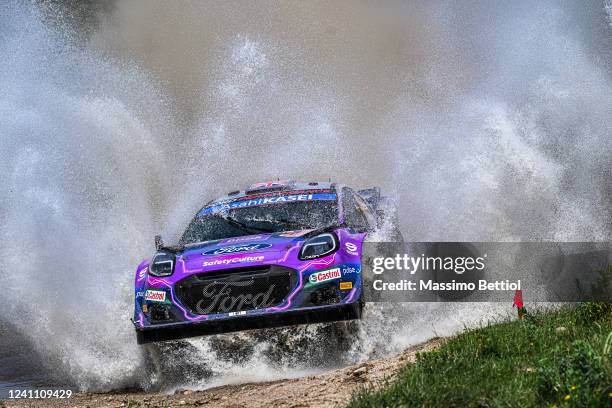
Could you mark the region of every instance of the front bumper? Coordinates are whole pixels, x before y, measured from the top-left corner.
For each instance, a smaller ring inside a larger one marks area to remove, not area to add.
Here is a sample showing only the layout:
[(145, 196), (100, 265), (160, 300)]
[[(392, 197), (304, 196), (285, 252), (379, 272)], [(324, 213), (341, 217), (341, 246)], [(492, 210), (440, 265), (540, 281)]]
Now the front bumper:
[(361, 304), (359, 300), (352, 303), (338, 304), (299, 309), (294, 309), (280, 312), (252, 315), (246, 315), (222, 319), (206, 320), (195, 322), (187, 322), (160, 324), (153, 326), (140, 327), (136, 325), (137, 340), (138, 344), (174, 340), (191, 337), (224, 333), (247, 330), (280, 327), (294, 325), (361, 319)]

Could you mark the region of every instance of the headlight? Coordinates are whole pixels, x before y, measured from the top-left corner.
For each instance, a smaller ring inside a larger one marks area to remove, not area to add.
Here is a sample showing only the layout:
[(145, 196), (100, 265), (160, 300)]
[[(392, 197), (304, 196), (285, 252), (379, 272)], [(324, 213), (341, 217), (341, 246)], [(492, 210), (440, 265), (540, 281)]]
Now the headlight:
[(305, 260), (322, 257), (333, 252), (338, 248), (337, 239), (333, 233), (325, 233), (306, 240), (300, 251), (299, 258), (301, 260)]
[(149, 271), (150, 275), (158, 277), (163, 277), (172, 275), (174, 268), (175, 259), (175, 255), (171, 253), (163, 252), (159, 252), (155, 254), (155, 255), (149, 267)]

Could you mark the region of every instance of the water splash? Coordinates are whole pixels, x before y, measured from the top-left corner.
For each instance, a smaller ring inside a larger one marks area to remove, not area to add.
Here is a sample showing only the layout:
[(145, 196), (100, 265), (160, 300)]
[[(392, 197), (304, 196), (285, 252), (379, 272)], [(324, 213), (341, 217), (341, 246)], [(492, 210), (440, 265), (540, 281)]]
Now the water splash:
[[(131, 264), (150, 248), (149, 238), (154, 231), (155, 212), (151, 206), (151, 197), (166, 187), (157, 180), (166, 163), (153, 130), (164, 110), (149, 105), (157, 96), (147, 77), (134, 68), (116, 65), (72, 44), (64, 32), (46, 27), (38, 10), (10, 2), (1, 7), (11, 24), (3, 25), (1, 46), (3, 97), (0, 103), (2, 138), (0, 142), (1, 170), (4, 176), (0, 189), (2, 204), (1, 256), (6, 261), (0, 282), (3, 291), (0, 314), (16, 328), (15, 336), (23, 336), (45, 359), (44, 363), (72, 385), (85, 389), (108, 389), (147, 382), (140, 375), (143, 354), (133, 342), (129, 318)], [(136, 110), (146, 100), (148, 107)]]
[[(281, 176), (310, 180), (333, 178), (360, 187), (378, 184), (397, 198), (403, 235), (409, 240), (607, 240), (612, 234), (612, 192), (610, 188), (612, 93), (606, 50), (595, 46), (611, 36), (607, 24), (601, 38), (583, 38), (566, 19), (577, 15), (583, 28), (599, 24), (583, 17), (579, 10), (553, 3), (465, 6), (431, 2), (375, 10), (366, 4), (340, 3), (333, 9), (307, 4), (242, 6), (249, 13), (228, 13), (232, 4), (189, 3), (169, 8), (162, 2), (120, 2), (86, 41), (62, 27), (49, 25), (40, 10), (14, 2), (3, 3), (0, 36), (2, 98), (0, 102), (0, 170), (5, 177), (0, 186), (0, 250), (6, 271), (0, 277), (3, 294), (0, 313), (17, 333), (44, 357), (55, 381), (67, 381), (84, 390), (105, 390), (129, 386), (201, 387), (220, 382), (287, 377), (319, 369), (323, 361), (338, 365), (392, 352), (436, 334), (449, 334), (498, 312), (483, 304), (477, 312), (465, 305), (406, 305), (392, 310), (369, 304), (364, 322), (337, 326), (323, 325), (198, 339), (161, 347), (136, 347), (129, 322), (133, 266), (152, 251), (152, 236), (159, 231), (175, 239), (191, 215), (207, 200), (251, 182)], [(156, 25), (160, 17), (173, 24)]]

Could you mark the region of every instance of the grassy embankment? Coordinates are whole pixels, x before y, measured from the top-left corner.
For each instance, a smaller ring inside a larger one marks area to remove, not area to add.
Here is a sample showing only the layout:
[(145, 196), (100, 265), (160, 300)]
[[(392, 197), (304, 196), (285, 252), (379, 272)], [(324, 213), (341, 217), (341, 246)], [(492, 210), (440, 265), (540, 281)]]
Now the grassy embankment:
[(527, 319), (501, 322), (465, 332), (449, 340), (438, 349), (418, 355), (416, 363), (407, 366), (383, 388), (364, 390), (354, 396), (349, 407), (442, 406), (560, 406), (612, 406), (612, 304), (608, 302), (590, 302), (561, 308), (555, 311), (531, 311)]

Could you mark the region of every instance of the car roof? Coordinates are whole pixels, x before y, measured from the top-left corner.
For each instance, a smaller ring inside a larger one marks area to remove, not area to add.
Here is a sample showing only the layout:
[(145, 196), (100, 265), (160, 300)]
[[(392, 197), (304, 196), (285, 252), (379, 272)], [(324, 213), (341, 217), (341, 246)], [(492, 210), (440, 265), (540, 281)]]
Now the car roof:
[(298, 182), (291, 180), (278, 180), (252, 184), (248, 186), (245, 190), (239, 190), (233, 191), (224, 196), (209, 202), (207, 206), (250, 196), (257, 196), (271, 193), (275, 195), (280, 194), (293, 194), (313, 190), (335, 190), (335, 183), (329, 182)]

